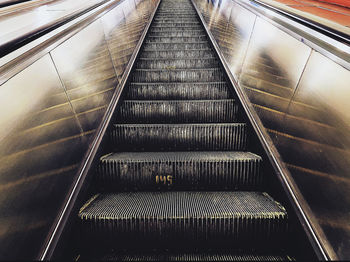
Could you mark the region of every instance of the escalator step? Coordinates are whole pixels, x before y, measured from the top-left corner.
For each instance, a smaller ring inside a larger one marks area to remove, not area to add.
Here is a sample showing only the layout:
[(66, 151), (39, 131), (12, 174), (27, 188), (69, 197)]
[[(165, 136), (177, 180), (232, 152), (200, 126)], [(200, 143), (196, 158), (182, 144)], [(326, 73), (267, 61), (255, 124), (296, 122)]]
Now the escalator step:
[(197, 190), (195, 189), (229, 190), (258, 189), (263, 181), (260, 172), (261, 157), (249, 152), (215, 152), (209, 151), (207, 152), (126, 152), (109, 154), (101, 158), (96, 179), (98, 184), (107, 189), (121, 190), (144, 190), (148, 189), (153, 190), (162, 189)]
[(160, 49), (169, 50), (177, 50), (196, 49), (205, 49), (210, 47), (209, 43), (206, 41), (198, 42), (179, 42), (178, 43), (174, 42), (169, 43), (159, 42), (148, 42), (144, 43), (144, 50), (149, 51), (155, 51)]
[(151, 36), (158, 37), (188, 37), (201, 36), (205, 35), (204, 31), (201, 29), (194, 30), (188, 31), (171, 31), (173, 30), (164, 31), (166, 30), (160, 31), (150, 29), (149, 35)]
[(141, 59), (142, 58), (156, 58), (175, 59), (182, 59), (189, 58), (187, 59), (196, 58), (214, 58), (214, 56), (211, 50), (212, 49), (206, 48), (208, 49), (203, 49), (173, 50), (168, 50), (162, 49), (164, 50), (145, 51), (140, 54)]
[(128, 88), (127, 99), (145, 99), (143, 100), (152, 99), (174, 99), (172, 100), (181, 99), (225, 99), (229, 98), (228, 86), (227, 86), (226, 82), (204, 82), (202, 83), (130, 83)]
[(143, 100), (124, 100), (119, 109), (116, 119), (119, 123), (202, 123), (200, 122), (209, 123), (221, 123), (234, 122), (236, 118), (238, 107), (233, 98), (224, 100), (153, 100), (149, 101)]
[(136, 68), (143, 69), (173, 69), (196, 68), (207, 68), (218, 67), (219, 63), (217, 59), (213, 58), (205, 58), (179, 59), (160, 58), (156, 59), (152, 58), (140, 58), (136, 65)]
[(207, 37), (203, 34), (204, 35), (196, 36), (190, 36), (186, 37), (182, 36), (183, 37), (174, 37), (156, 36), (148, 36), (146, 39), (147, 42), (158, 42), (169, 43), (176, 42), (174, 43), (185, 42), (183, 43), (190, 42), (195, 42), (197, 41), (202, 42), (207, 40)]
[(266, 241), (281, 241), (287, 230), (287, 214), (284, 208), (266, 193), (236, 191), (238, 192), (136, 192), (101, 194), (96, 195), (87, 202), (81, 209), (79, 213), (83, 236), (91, 241), (102, 242), (120, 245), (135, 245), (142, 242), (144, 247), (148, 244), (160, 246), (173, 243), (175, 240), (177, 245), (193, 245), (205, 243), (215, 245), (225, 243), (237, 247), (248, 244), (259, 243), (263, 246)]
[(147, 151), (182, 151), (193, 150), (200, 151), (215, 150), (219, 151), (246, 150), (246, 123), (216, 123), (214, 124), (115, 124), (111, 133), (111, 141), (115, 150), (134, 151), (146, 150)]
[(242, 261), (296, 261), (293, 257), (286, 255), (265, 254), (255, 253), (248, 254), (240, 252), (238, 254), (231, 251), (224, 251), (208, 252), (207, 250), (200, 253), (188, 252), (184, 253), (166, 252), (161, 252), (157, 251), (152, 253), (151, 252), (145, 253), (137, 253), (122, 251), (116, 252), (112, 252), (109, 254), (98, 257), (96, 260), (101, 261), (192, 261), (223, 261), (227, 262)]
[(217, 81), (223, 81), (225, 80), (223, 72), (220, 68), (207, 68), (205, 69), (162, 69), (164, 70), (158, 69), (136, 69), (132, 77), (132, 82), (193, 82), (206, 81), (210, 82)]
[(188, 22), (183, 21), (179, 22), (180, 21), (166, 22), (162, 22), (154, 21), (152, 25), (152, 26), (156, 28), (161, 27), (185, 27), (183, 28), (190, 27), (198, 27), (200, 29), (201, 27), (199, 22), (198, 21)]

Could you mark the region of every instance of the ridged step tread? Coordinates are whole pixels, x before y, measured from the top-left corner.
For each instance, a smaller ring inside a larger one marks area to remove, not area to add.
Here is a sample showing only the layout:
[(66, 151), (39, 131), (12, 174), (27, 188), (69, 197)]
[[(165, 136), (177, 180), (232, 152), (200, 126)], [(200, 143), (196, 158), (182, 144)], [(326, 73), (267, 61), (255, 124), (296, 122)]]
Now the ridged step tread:
[(150, 35), (152, 36), (148, 36), (145, 41), (148, 42), (164, 42), (162, 43), (182, 42), (186, 43), (187, 42), (194, 42), (198, 41), (201, 42), (208, 40), (207, 39), (205, 35), (195, 36), (188, 36), (176, 37), (158, 36), (154, 36)]
[(205, 33), (204, 31), (200, 29), (200, 30), (182, 31), (172, 31), (172, 30), (157, 32), (152, 32), (152, 31), (150, 28), (149, 36), (160, 37), (188, 37), (201, 36), (205, 35)]
[(181, 42), (177, 42), (179, 43), (173, 42), (169, 43), (157, 42), (148, 42), (144, 43), (144, 50), (157, 50), (161, 49), (170, 50), (177, 50), (196, 49), (205, 49), (210, 47), (209, 43), (206, 41), (197, 41), (195, 42), (185, 42), (187, 43)]
[(222, 244), (240, 246), (255, 243), (264, 245), (266, 241), (276, 242), (282, 240), (287, 232), (287, 214), (284, 208), (270, 197), (267, 193), (239, 191), (235, 192), (217, 192), (213, 191), (207, 192), (176, 191), (172, 192), (135, 192), (100, 194), (94, 196), (80, 209), (79, 216), (82, 226), (82, 235), (91, 241), (108, 243), (119, 246), (121, 245), (134, 246), (138, 243), (144, 243), (141, 245), (154, 244), (156, 240), (158, 246), (171, 244), (176, 240), (176, 245), (195, 246), (202, 243), (210, 244), (214, 246)]
[(197, 261), (222, 261), (226, 262), (247, 261), (295, 261), (295, 259), (291, 256), (280, 254), (282, 255), (274, 254), (272, 251), (266, 254), (259, 252), (244, 253), (242, 252), (233, 252), (232, 250), (226, 251), (219, 250), (217, 251), (209, 251), (207, 250), (199, 252), (179, 252), (159, 251), (157, 250), (152, 252), (138, 252), (136, 253), (128, 251), (111, 252), (100, 256), (95, 258), (94, 260), (103, 261), (131, 261), (129, 262), (138, 261), (188, 261), (192, 262)]
[(158, 32), (177, 31), (187, 31), (191, 32), (192, 31), (196, 31), (200, 30), (203, 32), (201, 33), (206, 32), (199, 26), (185, 26), (174, 28), (176, 27), (167, 26), (163, 26), (165, 27), (151, 27), (150, 30), (151, 33)]
[(209, 82), (220, 81), (224, 81), (225, 79), (224, 73), (222, 72), (221, 68), (216, 68), (194, 69), (172, 69), (135, 69), (131, 77), (131, 81), (136, 82), (197, 82), (201, 81), (201, 82), (205, 81)]
[(101, 157), (96, 178), (96, 183), (102, 188), (109, 190), (156, 190), (162, 189), (185, 190), (194, 190), (203, 189), (210, 190), (232, 190), (257, 189), (261, 186), (262, 180), (260, 169), (261, 157), (252, 153), (235, 151), (231, 152), (216, 152), (209, 151), (205, 152), (130, 152), (112, 153)]
[(140, 58), (136, 64), (136, 68), (145, 69), (169, 69), (202, 68), (209, 68), (218, 67), (219, 63), (217, 59), (215, 58), (199, 58), (185, 59), (181, 59), (157, 58), (159, 59), (151, 58)]
[(154, 21), (152, 25), (152, 26), (157, 27), (198, 27), (196, 26), (200, 27), (201, 24), (197, 21), (189, 22), (181, 21), (167, 22), (161, 21), (163, 22)]
[(206, 151), (210, 150), (223, 151), (230, 151), (237, 150), (244, 151), (246, 148), (247, 136), (245, 123), (214, 123), (212, 124), (114, 124), (110, 133), (110, 139), (114, 149), (120, 151), (138, 151), (142, 150), (147, 151), (188, 151), (192, 150), (199, 151)]
[(227, 123), (234, 122), (236, 118), (238, 107), (234, 99), (222, 99), (218, 100), (142, 100), (124, 100), (119, 109), (116, 119), (118, 123), (202, 123)]
[(209, 48), (205, 48), (207, 49), (198, 49), (178, 50), (164, 50), (166, 49), (160, 50), (149, 50), (143, 51), (140, 55), (141, 58), (157, 58), (176, 59), (180, 59), (189, 58), (187, 59), (194, 58), (213, 58), (215, 57), (211, 49)]
[(229, 99), (229, 91), (226, 82), (198, 82), (194, 83), (129, 83), (126, 99), (145, 99), (143, 100), (152, 99), (167, 99), (171, 100), (182, 99)]

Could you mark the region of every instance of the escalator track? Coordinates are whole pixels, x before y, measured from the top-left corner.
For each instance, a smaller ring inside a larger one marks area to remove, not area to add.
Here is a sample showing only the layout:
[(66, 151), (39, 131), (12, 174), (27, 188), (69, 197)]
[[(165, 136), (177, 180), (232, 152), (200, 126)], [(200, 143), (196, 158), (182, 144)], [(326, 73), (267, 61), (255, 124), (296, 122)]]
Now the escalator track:
[(77, 257), (83, 259), (130, 261), (237, 261), (294, 260), (293, 254), (289, 254), (288, 241), (290, 233), (288, 212), (264, 187), (265, 175), (262, 171), (263, 160), (260, 155), (247, 151), (251, 140), (246, 121), (242, 121), (243, 110), (231, 92), (225, 74), (190, 1), (186, 0), (163, 0), (155, 16), (123, 93), (123, 100), (117, 109), (106, 134), (108, 141), (108, 154), (101, 157), (93, 179), (94, 192), (78, 212), (79, 229), (76, 233), (79, 244), (76, 251)]

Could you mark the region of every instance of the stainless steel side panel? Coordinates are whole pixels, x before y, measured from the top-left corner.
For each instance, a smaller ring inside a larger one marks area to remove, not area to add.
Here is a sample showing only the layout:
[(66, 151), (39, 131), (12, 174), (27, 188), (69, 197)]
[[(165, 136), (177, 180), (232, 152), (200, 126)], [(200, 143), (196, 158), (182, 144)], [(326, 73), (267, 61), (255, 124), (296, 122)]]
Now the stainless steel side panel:
[(63, 205), (92, 140), (115, 91), (119, 88), (118, 84), (126, 68), (149, 18), (155, 7), (154, 2), (147, 0), (143, 1), (125, 0), (111, 11), (86, 27), (22, 71), (17, 73), (0, 87), (0, 242), (0, 259), (5, 260), (23, 259), (28, 260), (36, 259)]
[[(350, 259), (350, 253), (350, 137), (350, 73), (345, 65), (348, 61), (350, 54), (346, 54), (343, 61), (339, 62), (338, 54), (332, 55), (330, 50), (320, 50), (324, 47), (316, 47), (317, 43), (310, 44), (313, 39), (304, 40), (295, 33), (289, 35), (290, 28), (283, 30), (283, 25), (278, 25), (272, 20), (256, 13), (235, 0), (193, 0), (204, 18), (207, 27), (215, 39), (231, 73), (238, 83), (238, 88), (244, 92), (263, 126), (264, 134), (268, 134), (279, 154), (293, 184), (302, 194), (316, 219), (311, 221), (320, 234), (320, 238), (327, 246), (328, 240), (339, 259)], [(334, 258), (331, 249), (329, 255)], [(323, 232), (327, 239), (322, 238)], [(320, 51), (328, 56), (321, 55)]]

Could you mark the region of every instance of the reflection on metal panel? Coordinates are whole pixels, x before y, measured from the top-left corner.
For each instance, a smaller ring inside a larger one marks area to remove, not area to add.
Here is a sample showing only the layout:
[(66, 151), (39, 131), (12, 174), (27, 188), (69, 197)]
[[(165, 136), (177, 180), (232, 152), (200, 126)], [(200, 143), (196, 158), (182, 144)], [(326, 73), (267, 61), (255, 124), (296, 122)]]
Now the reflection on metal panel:
[(40, 247), (35, 241), (43, 240), (54, 218), (67, 190), (61, 186), (71, 182), (71, 173), (76, 167), (77, 161), (75, 154), (80, 155), (83, 148), (72, 148), (68, 145), (80, 144), (83, 139), (80, 129), (51, 60), (48, 54), (35, 63), (12, 78), (0, 88), (1, 127), (0, 158), (0, 222), (1, 226), (0, 243), (0, 253), (2, 259), (14, 258), (14, 254), (19, 258), (33, 257)]
[(195, 0), (232, 73), (239, 83), (241, 89), (246, 93), (256, 112), (303, 195), (317, 219), (338, 256), (344, 259), (350, 259), (350, 229), (349, 225), (350, 217), (350, 174), (350, 115), (349, 96), (350, 72), (346, 69), (317, 52), (262, 18), (257, 17), (235, 1), (207, 1)]
[(258, 114), (266, 128), (272, 128), (279, 131), (284, 131), (284, 115), (286, 111), (293, 94), (310, 54), (311, 50), (302, 43), (260, 18), (257, 18), (248, 49), (241, 72), (239, 76), (239, 83), (244, 89), (250, 100), (257, 109)]
[[(330, 241), (334, 246), (340, 258), (350, 258), (350, 229), (349, 225), (350, 217), (350, 175), (349, 171), (350, 163), (350, 106), (349, 102), (350, 92), (349, 88), (350, 78), (350, 72), (317, 52), (313, 52), (301, 80), (296, 94), (290, 106), (287, 116), (297, 114), (303, 119), (310, 119), (310, 121), (301, 121), (292, 124), (288, 117), (284, 123), (288, 127), (288, 137), (282, 138), (289, 143), (288, 152), (282, 151), (284, 155), (295, 152), (295, 157), (283, 157), (289, 166), (293, 169), (298, 183), (302, 185), (301, 189), (324, 230), (330, 237)], [(309, 105), (319, 112), (319, 116), (307, 110), (300, 111), (297, 106), (301, 103)], [(321, 190), (313, 190), (316, 183)], [(297, 126), (298, 130), (293, 130)], [(303, 158), (299, 157), (302, 153)]]
[(99, 121), (103, 115), (112, 95), (117, 83), (115, 73), (106, 41), (105, 40), (103, 28), (99, 20), (90, 25), (68, 40), (51, 52), (52, 57), (65, 87), (71, 103), (83, 131), (88, 131), (97, 128)]
[(74, 181), (82, 160), (97, 129), (113, 94), (155, 6), (152, 1), (125, 0), (111, 11), (82, 30), (26, 69), (16, 75), (0, 87), (0, 108), (1, 112), (0, 147), (0, 259), (35, 259), (57, 216)]

